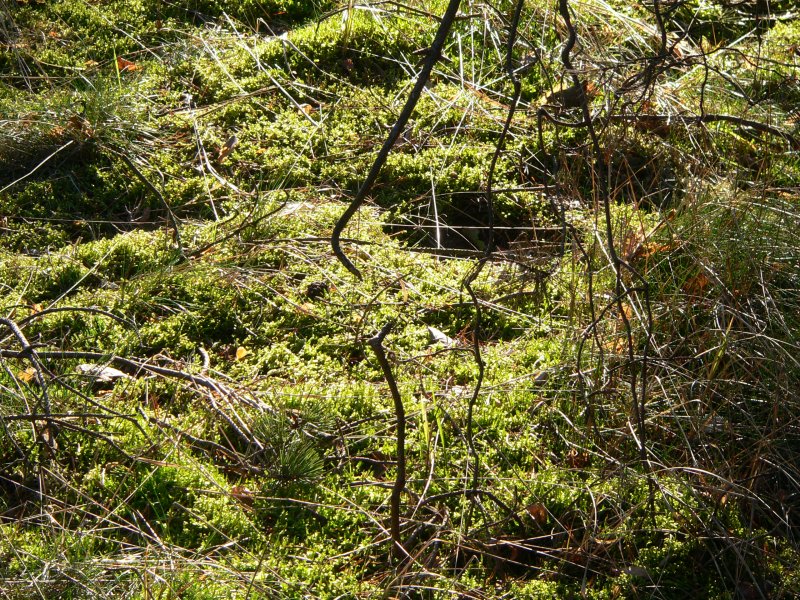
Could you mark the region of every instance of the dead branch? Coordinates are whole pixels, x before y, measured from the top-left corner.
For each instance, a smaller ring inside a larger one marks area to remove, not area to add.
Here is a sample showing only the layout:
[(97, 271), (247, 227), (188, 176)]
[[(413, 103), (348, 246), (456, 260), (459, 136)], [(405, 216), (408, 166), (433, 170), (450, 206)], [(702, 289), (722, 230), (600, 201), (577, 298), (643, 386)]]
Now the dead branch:
[(365, 180), (359, 189), (355, 197), (337, 222), (332, 233), (331, 244), (334, 253), (339, 260), (352, 274), (361, 279), (361, 273), (342, 251), (340, 244), (340, 237), (347, 224), (364, 202), (391, 150), (404, 129), (418, 101), (434, 67), (441, 56), (445, 41), (454, 22), (460, 5), (460, 0), (450, 0), (434, 40), (430, 47), (417, 80), (407, 99), (406, 103), (374, 162)]
[(406, 553), (400, 538), (400, 501), (406, 482), (405, 436), (406, 416), (401, 396), (383, 347), (383, 341), (393, 327), (393, 323), (389, 322), (373, 337), (369, 339), (368, 343), (374, 352), (380, 365), (394, 401), (397, 422), (396, 429), (397, 467), (395, 482), (393, 487), (390, 501), (391, 519), (390, 530), (392, 539), (395, 545), (395, 549), (402, 553)]

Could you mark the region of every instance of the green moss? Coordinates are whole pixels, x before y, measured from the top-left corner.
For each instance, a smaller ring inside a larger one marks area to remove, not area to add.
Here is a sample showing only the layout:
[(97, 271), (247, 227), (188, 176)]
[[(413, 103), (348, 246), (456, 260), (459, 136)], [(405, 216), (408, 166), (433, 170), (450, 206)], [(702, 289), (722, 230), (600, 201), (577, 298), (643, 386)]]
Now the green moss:
[[(791, 132), (795, 102), (794, 23), (769, 21), (770, 32), (740, 39), (735, 52), (715, 51), (705, 61), (659, 70), (648, 104), (623, 86), (659, 48), (650, 12), (618, 2), (573, 5), (579, 38), (573, 58), (600, 89), (591, 107), (612, 193), (611, 214), (629, 307), (635, 357), (627, 358), (602, 212), (587, 130), (545, 122), (540, 138), (536, 116), (540, 100), (561, 77), (563, 25), (550, 5), (526, 3), (512, 63), (521, 67), (523, 95), (493, 177), (497, 251), (471, 285), (482, 306), (478, 347), (486, 369), (476, 397), (475, 308), (463, 284), (477, 262), (431, 254), (437, 226), (443, 246), (482, 249), (487, 241), (486, 179), (512, 91), (502, 66), (509, 2), (457, 21), (436, 71), (364, 205), (343, 233), (343, 249), (365, 276), (356, 281), (329, 248), (332, 229), (369, 170), (408, 93), (437, 22), (416, 7), (260, 0), (30, 2), (2, 15), (0, 170), (0, 305), (40, 354), (58, 433), (55, 453), (42, 441), (44, 392), (32, 379), (32, 357), (4, 358), (0, 378), (0, 579), (28, 583), (36, 577), (42, 595), (154, 597), (358, 597), (395, 595), (545, 598), (727, 597), (768, 581), (776, 597), (796, 595), (797, 550), (786, 530), (794, 525), (796, 371), (790, 349), (797, 346), (797, 205), (791, 193), (798, 162), (780, 138), (729, 122), (675, 122), (658, 134), (632, 121), (604, 121), (609, 109), (688, 115), (698, 111), (701, 85), (706, 113), (740, 114)], [(397, 456), (394, 400), (368, 340), (388, 322), (395, 324), (384, 345), (406, 409), (407, 483), (401, 498), (402, 536), (416, 562), (398, 578), (386, 531)], [(684, 22), (698, 47), (708, 47), (754, 23), (730, 21), (733, 8), (691, 3), (664, 9), (668, 28)], [(194, 381), (139, 371), (114, 383), (95, 382), (76, 370), (87, 358), (58, 356), (56, 350), (110, 353), (192, 373)], [(649, 464), (641, 464), (630, 387), (648, 348), (645, 442)], [(47, 502), (22, 498), (18, 483), (46, 486)], [(455, 339), (453, 347), (429, 343), (428, 325)], [(177, 249), (164, 201), (179, 219), (182, 247)], [(3, 352), (23, 347), (4, 325)], [(648, 343), (644, 283), (654, 320)], [(759, 51), (771, 68), (757, 69), (749, 56)], [(438, 15), (447, 3), (439, 0), (423, 8)], [(559, 230), (561, 205), (573, 229)], [(135, 66), (117, 73), (116, 57)]]

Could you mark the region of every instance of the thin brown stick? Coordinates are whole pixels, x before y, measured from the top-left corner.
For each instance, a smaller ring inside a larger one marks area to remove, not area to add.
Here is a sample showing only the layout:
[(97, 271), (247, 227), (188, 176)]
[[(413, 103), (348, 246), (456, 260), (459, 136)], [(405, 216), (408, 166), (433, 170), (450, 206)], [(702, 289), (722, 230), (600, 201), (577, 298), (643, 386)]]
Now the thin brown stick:
[(396, 549), (401, 555), (405, 553), (400, 537), (400, 501), (406, 482), (405, 436), (406, 416), (401, 396), (383, 347), (383, 341), (393, 327), (393, 322), (389, 322), (373, 337), (369, 339), (368, 343), (374, 352), (380, 365), (394, 401), (397, 422), (396, 429), (397, 463), (396, 477), (390, 500), (391, 519), (390, 528), (390, 533)]
[(174, 240), (182, 257), (185, 258), (180, 232), (178, 219), (164, 196), (124, 152), (116, 152), (115, 152), (143, 183), (159, 198), (167, 213), (171, 225), (173, 229)]
[[(246, 425), (237, 416), (238, 424), (217, 405), (214, 394), (227, 399), (241, 400), (241, 397), (220, 383), (210, 378), (178, 370), (151, 364), (143, 360), (128, 358), (96, 352), (74, 351), (58, 351), (36, 351), (37, 360), (44, 359), (67, 360), (71, 359), (107, 362), (134, 373), (144, 372), (187, 381), (204, 388), (210, 391), (207, 396), (213, 410), (227, 423), (240, 439), (261, 449), (261, 444), (250, 434)], [(30, 356), (30, 352), (0, 349), (0, 358), (9, 358), (24, 359)], [(0, 322), (6, 323), (8, 319), (1, 319)], [(49, 404), (46, 411), (49, 415)]]
[(460, 5), (460, 0), (450, 0), (434, 40), (427, 52), (427, 57), (423, 65), (417, 80), (407, 99), (406, 103), (374, 162), (365, 180), (359, 189), (355, 197), (335, 225), (331, 239), (332, 249), (337, 258), (352, 274), (361, 279), (361, 273), (342, 251), (340, 244), (340, 237), (347, 224), (364, 202), (391, 150), (404, 129), (418, 101), (434, 67), (441, 56), (444, 45), (457, 13)]
[[(36, 434), (52, 453), (57, 449), (55, 438), (56, 432), (51, 417), (51, 404), (47, 381), (44, 375), (44, 369), (39, 355), (35, 349), (29, 342), (17, 324), (13, 320), (0, 317), (0, 324), (5, 325), (17, 339), (22, 349), (16, 352), (18, 357), (29, 360), (34, 368), (37, 382), (41, 390), (41, 404), (46, 422), (44, 430), (40, 432), (36, 430)], [(35, 423), (34, 429), (38, 429)]]

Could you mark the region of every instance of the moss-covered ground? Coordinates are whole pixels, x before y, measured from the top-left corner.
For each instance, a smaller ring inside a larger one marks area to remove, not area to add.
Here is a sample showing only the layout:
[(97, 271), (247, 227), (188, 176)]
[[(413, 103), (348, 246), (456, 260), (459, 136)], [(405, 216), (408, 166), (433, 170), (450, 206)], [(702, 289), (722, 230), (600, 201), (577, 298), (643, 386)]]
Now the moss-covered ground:
[[(520, 94), (504, 68), (513, 2), (464, 0), (435, 73), (360, 211), (343, 232), (343, 249), (364, 275), (358, 280), (335, 258), (330, 242), (334, 225), (361, 184), (404, 104), (447, 3), (268, 0), (0, 0), (0, 598), (793, 598), (800, 595), (800, 361), (800, 151), (798, 126), (800, 30), (789, 3), (569, 1), (578, 36), (571, 60), (583, 80), (597, 148), (578, 108), (558, 100), (571, 81), (560, 55), (570, 34), (554, 2), (525, 2), (511, 59)], [(398, 418), (386, 376), (368, 342), (389, 322), (394, 325), (383, 344), (404, 405), (406, 480), (400, 503), (401, 551), (390, 540), (391, 493), (398, 466)], [(512, 105), (516, 108), (499, 152), (500, 135)]]

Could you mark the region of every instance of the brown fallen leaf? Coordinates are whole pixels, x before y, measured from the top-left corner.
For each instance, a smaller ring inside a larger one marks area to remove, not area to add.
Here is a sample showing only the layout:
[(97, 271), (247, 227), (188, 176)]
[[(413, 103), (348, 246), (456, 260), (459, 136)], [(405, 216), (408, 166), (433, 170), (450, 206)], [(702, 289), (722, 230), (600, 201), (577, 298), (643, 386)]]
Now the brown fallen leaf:
[(120, 73), (130, 71), (135, 71), (140, 69), (141, 67), (135, 63), (121, 57), (117, 57), (116, 62), (117, 68)]
[(545, 506), (541, 503), (533, 503), (526, 508), (527, 512), (531, 517), (538, 525), (542, 525), (546, 524), (548, 518), (548, 514)]
[(687, 280), (682, 287), (683, 291), (689, 295), (694, 296), (701, 296), (711, 283), (708, 277), (704, 273), (700, 272)]
[(17, 373), (17, 378), (21, 381), (26, 382), (24, 383), (29, 383), (33, 381), (36, 375), (36, 371), (33, 367), (29, 367), (24, 370)]

